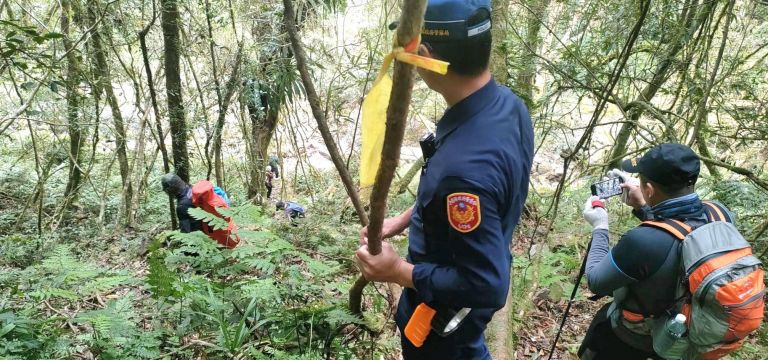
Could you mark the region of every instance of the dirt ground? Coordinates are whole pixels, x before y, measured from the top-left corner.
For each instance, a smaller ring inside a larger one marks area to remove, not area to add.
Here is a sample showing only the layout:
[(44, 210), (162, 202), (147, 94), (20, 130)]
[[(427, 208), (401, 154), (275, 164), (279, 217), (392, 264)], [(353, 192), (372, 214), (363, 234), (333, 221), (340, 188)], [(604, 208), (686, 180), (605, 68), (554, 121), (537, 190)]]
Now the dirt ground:
[[(507, 301), (507, 306), (495, 314), (494, 318), (490, 324), (487, 332), (488, 342), (494, 360), (533, 359), (547, 359), (559, 325), (568, 302), (570, 290), (561, 301), (553, 301), (547, 296), (548, 292), (531, 288), (533, 295), (530, 300), (533, 306), (526, 307), (526, 313), (516, 315), (525, 319), (516, 330), (509, 311), (521, 311), (511, 309), (514, 303), (512, 288)], [(587, 299), (591, 294), (585, 285), (586, 280), (582, 278), (582, 283), (571, 309), (552, 359), (561, 360), (578, 359), (576, 352), (591, 321), (594, 314), (611, 299), (605, 298), (595, 302)], [(515, 258), (522, 258), (529, 250), (532, 241), (525, 235), (519, 235), (514, 242), (512, 250)], [(574, 272), (570, 278), (574, 278), (578, 274)]]

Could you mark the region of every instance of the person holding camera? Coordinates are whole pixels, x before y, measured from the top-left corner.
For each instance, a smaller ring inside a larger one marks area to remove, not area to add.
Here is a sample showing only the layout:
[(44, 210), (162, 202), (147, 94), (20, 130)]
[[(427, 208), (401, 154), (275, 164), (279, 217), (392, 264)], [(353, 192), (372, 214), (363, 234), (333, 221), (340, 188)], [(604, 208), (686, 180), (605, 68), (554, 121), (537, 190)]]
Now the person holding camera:
[[(713, 213), (719, 214), (721, 220), (733, 223), (734, 216), (721, 204), (714, 202), (702, 202), (694, 189), (700, 172), (700, 159), (688, 146), (677, 144), (662, 144), (653, 147), (639, 159), (624, 160), (621, 167), (624, 171), (616, 169), (609, 171), (609, 177), (622, 177), (622, 200), (633, 209), (633, 214), (644, 223), (625, 233), (614, 247), (609, 247), (609, 218), (600, 198), (593, 196), (585, 204), (583, 216), (593, 226), (592, 241), (587, 260), (586, 273), (589, 289), (598, 296), (614, 296), (613, 301), (600, 309), (595, 316), (577, 354), (584, 360), (601, 359), (661, 359), (654, 351), (653, 342), (646, 319), (664, 316), (680, 299), (675, 297), (681, 270), (681, 239), (674, 226), (667, 229), (657, 224), (667, 220), (671, 225), (678, 224), (687, 232), (710, 222)], [(630, 178), (628, 173), (639, 173), (639, 179)]]
[[(383, 221), (382, 237), (386, 239), (409, 229), (408, 256), (403, 260), (390, 243), (382, 242), (382, 252), (374, 257), (367, 250), (367, 227), (361, 230), (361, 246), (356, 253), (358, 265), (367, 280), (397, 283), (405, 287), (400, 299), (395, 320), (400, 331), (404, 359), (491, 359), (483, 334), (493, 314), (505, 304), (510, 281), (510, 243), (526, 199), (533, 154), (533, 129), (525, 104), (507, 88), (494, 82), (488, 69), (491, 46), (491, 8), (489, 0), (429, 0), (418, 55), (449, 61), (448, 74), (442, 75), (416, 69), (429, 87), (442, 95), (449, 107), (438, 122), (435, 137), (425, 137), (421, 143), (425, 160), (415, 205), (399, 216)], [(438, 326), (435, 321), (450, 320)]]

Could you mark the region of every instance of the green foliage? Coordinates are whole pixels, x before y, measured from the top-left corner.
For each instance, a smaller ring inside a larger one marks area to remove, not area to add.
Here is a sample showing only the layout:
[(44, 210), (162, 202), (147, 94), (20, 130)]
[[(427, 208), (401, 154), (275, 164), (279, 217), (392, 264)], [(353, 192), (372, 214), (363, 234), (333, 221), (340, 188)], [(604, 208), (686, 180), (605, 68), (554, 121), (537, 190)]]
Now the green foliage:
[[(22, 22), (15, 19), (0, 20), (0, 34), (5, 34), (0, 40), (1, 58), (9, 60), (9, 63), (20, 70), (27, 70), (31, 67), (38, 68), (48, 68), (58, 65), (52, 61), (53, 55), (42, 49), (43, 44), (63, 37), (63, 34), (56, 32), (41, 32), (38, 27), (26, 25)], [(56, 91), (54, 88), (64, 84), (60, 82), (51, 82), (50, 84), (52, 91)], [(35, 85), (33, 82), (27, 85), (21, 87), (25, 90), (31, 90)]]
[[(87, 352), (104, 359), (155, 358), (171, 352), (177, 358), (194, 358), (196, 351), (204, 350), (210, 358), (225, 359), (239, 356), (255, 359), (315, 359), (329, 353), (341, 358), (358, 358), (370, 345), (346, 341), (339, 337), (342, 327), (363, 325), (367, 322), (350, 314), (346, 307), (346, 293), (356, 272), (346, 260), (348, 244), (337, 227), (326, 224), (296, 228), (285, 224), (271, 230), (272, 224), (258, 208), (250, 205), (223, 210), (224, 215), (235, 217), (240, 227), (241, 244), (234, 249), (224, 249), (201, 232), (183, 234), (176, 232), (163, 233), (150, 243), (145, 273), (140, 276), (100, 265), (100, 260), (86, 258), (77, 252), (78, 246), (55, 245), (27, 268), (12, 268), (0, 273), (0, 306), (10, 300), (11, 308), (0, 308), (0, 356), (42, 358), (70, 357)], [(386, 342), (373, 348), (384, 354), (397, 342)], [(190, 334), (209, 345), (188, 345)], [(375, 305), (383, 310), (386, 306), (377, 298)]]
[(35, 250), (40, 246), (40, 242), (35, 239), (34, 237), (21, 234), (14, 234), (12, 235), (0, 237), (0, 252), (3, 256), (0, 259), (0, 266), (9, 266), (23, 268), (32, 264), (35, 259)]
[(173, 285), (179, 281), (177, 274), (169, 269), (165, 263), (166, 253), (165, 249), (156, 249), (149, 254), (148, 261), (148, 272), (146, 278), (146, 282), (153, 296), (158, 299), (173, 297), (175, 298), (180, 296), (179, 291)]
[(95, 353), (106, 359), (143, 358), (154, 358), (160, 355), (158, 349), (161, 343), (157, 331), (140, 331), (137, 326), (138, 318), (133, 305), (135, 298), (130, 292), (116, 300), (108, 301), (105, 308), (81, 313), (75, 318), (75, 322), (84, 323), (90, 325), (93, 331), (84, 336), (80, 337)]
[(40, 335), (35, 327), (39, 324), (36, 321), (26, 318), (18, 316), (12, 312), (4, 312), (0, 314), (0, 356), (16, 356), (20, 357), (41, 347)]
[(27, 295), (40, 300), (45, 300), (59, 298), (73, 301), (105, 292), (120, 286), (135, 283), (135, 278), (124, 271), (111, 271), (103, 269), (93, 264), (77, 260), (72, 254), (69, 246), (58, 246), (52, 252), (41, 264), (27, 268), (24, 272), (25, 278), (36, 280), (35, 288)]
[[(228, 225), (227, 221), (223, 218), (215, 214), (210, 213), (206, 211), (201, 208), (189, 208), (188, 212), (191, 217), (197, 220), (200, 220), (206, 223), (214, 230), (227, 229)], [(226, 209), (217, 209), (220, 213)]]

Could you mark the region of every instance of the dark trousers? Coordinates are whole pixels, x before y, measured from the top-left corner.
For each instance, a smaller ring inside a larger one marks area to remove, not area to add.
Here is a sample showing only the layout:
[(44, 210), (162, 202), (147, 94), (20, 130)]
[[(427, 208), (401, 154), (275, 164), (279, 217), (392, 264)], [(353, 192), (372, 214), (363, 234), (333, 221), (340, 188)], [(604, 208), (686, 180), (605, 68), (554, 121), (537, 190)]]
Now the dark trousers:
[(267, 187), (267, 192), (266, 196), (268, 199), (271, 198), (271, 195), (273, 187), (270, 183), (265, 183), (266, 189)]
[(578, 352), (579, 357), (584, 360), (610, 360), (614, 359), (631, 360), (662, 359), (652, 352), (646, 352), (635, 348), (625, 343), (619, 338), (615, 334), (612, 328), (611, 322), (607, 315), (610, 303), (604, 306), (598, 311), (589, 327), (587, 332)]

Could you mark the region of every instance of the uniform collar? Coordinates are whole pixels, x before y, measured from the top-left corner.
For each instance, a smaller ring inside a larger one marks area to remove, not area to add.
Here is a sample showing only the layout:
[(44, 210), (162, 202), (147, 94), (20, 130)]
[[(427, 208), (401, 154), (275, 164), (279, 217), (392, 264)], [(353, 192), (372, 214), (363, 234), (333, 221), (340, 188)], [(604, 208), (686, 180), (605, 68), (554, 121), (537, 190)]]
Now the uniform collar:
[(450, 108), (446, 110), (443, 116), (438, 123), (436, 129), (436, 133), (437, 141), (441, 141), (462, 124), (466, 120), (470, 118), (480, 110), (486, 107), (488, 103), (494, 99), (493, 95), (497, 87), (495, 81), (491, 78), (485, 85)]

